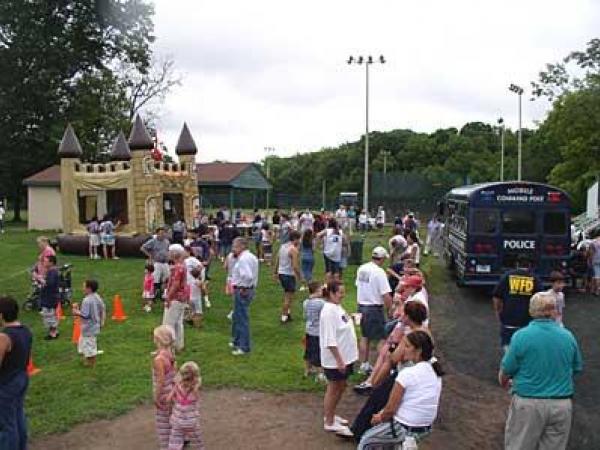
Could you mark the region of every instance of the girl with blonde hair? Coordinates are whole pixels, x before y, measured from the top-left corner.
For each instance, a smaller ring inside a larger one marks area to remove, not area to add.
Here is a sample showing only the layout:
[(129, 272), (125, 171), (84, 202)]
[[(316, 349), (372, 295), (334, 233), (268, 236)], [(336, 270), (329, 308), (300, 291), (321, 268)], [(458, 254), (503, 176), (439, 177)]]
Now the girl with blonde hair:
[(182, 365), (176, 378), (175, 386), (172, 391), (170, 397), (173, 406), (171, 417), (171, 432), (168, 450), (182, 450), (185, 442), (189, 442), (189, 447), (193, 449), (200, 450), (204, 449), (200, 419), (200, 410), (199, 412), (201, 379), (199, 366), (195, 363), (190, 361)]
[(159, 443), (160, 450), (167, 450), (169, 445), (169, 440), (171, 432), (170, 420), (171, 412), (169, 397), (173, 389), (176, 372), (176, 365), (173, 350), (174, 341), (175, 341), (173, 328), (167, 325), (162, 325), (155, 328), (153, 334), (154, 343), (156, 347), (154, 354), (152, 373), (153, 373), (153, 393), (155, 408), (155, 422)]

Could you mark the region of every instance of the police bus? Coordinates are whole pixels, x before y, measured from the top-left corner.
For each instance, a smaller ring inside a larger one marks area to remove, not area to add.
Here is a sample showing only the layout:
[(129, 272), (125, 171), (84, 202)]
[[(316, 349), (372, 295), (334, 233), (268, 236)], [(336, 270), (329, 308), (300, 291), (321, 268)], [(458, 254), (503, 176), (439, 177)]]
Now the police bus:
[(535, 274), (546, 283), (552, 270), (558, 270), (566, 274), (570, 257), (570, 214), (571, 202), (569, 196), (564, 191), (545, 184), (529, 182), (491, 182), (452, 189), (446, 196), (443, 203), (444, 221), (443, 244), (445, 258), (449, 268), (454, 269), (458, 285), (476, 286), (494, 285), (505, 271), (514, 268), (518, 255), (524, 255), (531, 261)]

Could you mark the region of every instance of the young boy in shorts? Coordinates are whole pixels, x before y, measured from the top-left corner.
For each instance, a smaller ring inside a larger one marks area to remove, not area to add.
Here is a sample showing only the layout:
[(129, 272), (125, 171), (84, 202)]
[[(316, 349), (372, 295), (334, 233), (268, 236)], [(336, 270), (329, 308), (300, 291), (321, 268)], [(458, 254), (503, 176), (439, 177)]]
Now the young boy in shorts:
[(96, 357), (98, 353), (97, 344), (97, 337), (104, 324), (106, 317), (106, 310), (104, 302), (97, 292), (98, 288), (98, 281), (89, 279), (85, 281), (83, 287), (85, 295), (80, 307), (77, 303), (73, 303), (73, 316), (80, 316), (81, 326), (81, 334), (78, 344), (78, 352), (84, 356), (84, 364), (89, 367), (94, 367), (96, 362)]

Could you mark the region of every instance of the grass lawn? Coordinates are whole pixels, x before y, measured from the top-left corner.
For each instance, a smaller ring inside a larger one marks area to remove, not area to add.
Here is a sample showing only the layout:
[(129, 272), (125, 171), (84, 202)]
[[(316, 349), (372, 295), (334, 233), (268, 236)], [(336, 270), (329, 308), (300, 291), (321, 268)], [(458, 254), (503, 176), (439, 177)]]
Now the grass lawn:
[[(161, 322), (162, 310), (146, 314), (141, 309), (141, 290), (144, 260), (126, 258), (116, 261), (93, 261), (81, 256), (59, 255), (59, 263), (73, 262), (74, 302), (82, 299), (81, 284), (86, 277), (93, 277), (99, 281), (101, 294), (107, 305), (109, 319), (99, 338), (99, 348), (105, 351), (94, 370), (84, 368), (71, 341), (72, 319), (68, 310), (66, 319), (61, 322), (61, 338), (55, 341), (45, 341), (41, 318), (38, 313), (22, 312), (20, 320), (32, 328), (34, 335), (33, 355), (35, 364), (43, 370), (32, 378), (26, 404), (26, 410), (32, 434), (37, 435), (68, 430), (76, 423), (111, 417), (125, 412), (138, 404), (151, 400), (151, 373), (152, 329)], [(294, 308), (294, 322), (281, 326), (279, 319), (282, 291), (272, 279), (270, 267), (262, 266), (258, 292), (250, 309), (253, 352), (247, 357), (232, 357), (228, 345), (230, 338), (230, 322), (225, 318), (230, 308), (230, 299), (224, 295), (224, 271), (217, 262), (210, 268), (212, 308), (205, 312), (204, 327), (200, 330), (185, 327), (186, 350), (177, 358), (179, 364), (189, 359), (200, 363), (205, 387), (231, 386), (268, 391), (318, 391), (323, 388), (309, 379), (303, 379), (302, 340), (304, 331), (300, 304), (306, 293), (297, 293)], [(9, 227), (6, 234), (0, 236), (0, 294), (14, 296), (21, 304), (29, 292), (29, 280), (26, 270), (35, 261), (37, 253), (35, 238), (41, 233), (29, 233), (23, 228)], [(355, 312), (356, 293), (354, 282), (356, 267), (350, 266), (344, 275), (348, 295), (343, 303), (349, 312)], [(112, 299), (116, 293), (122, 296), (128, 320), (121, 323), (111, 321)], [(377, 243), (387, 245), (388, 233), (369, 234), (364, 249), (366, 256)], [(319, 258), (314, 272), (317, 279), (323, 276), (323, 260)]]

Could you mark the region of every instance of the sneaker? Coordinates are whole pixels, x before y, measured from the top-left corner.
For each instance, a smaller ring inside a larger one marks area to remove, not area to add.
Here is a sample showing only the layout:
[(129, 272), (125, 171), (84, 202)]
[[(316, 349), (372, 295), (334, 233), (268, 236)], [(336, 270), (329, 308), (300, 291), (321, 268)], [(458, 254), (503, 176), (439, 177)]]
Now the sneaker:
[(348, 427), (339, 423), (334, 420), (334, 423), (331, 425), (324, 424), (324, 430), (330, 432), (338, 433), (343, 435), (349, 433), (352, 437), (352, 433)]
[(211, 304), (208, 298), (209, 297), (205, 297), (205, 307), (207, 308), (211, 308)]
[(97, 350), (97, 355), (102, 355), (104, 354), (104, 350)]
[(289, 319), (288, 320), (289, 316), (284, 314), (282, 314), (280, 320), (283, 325), (283, 323), (287, 323)]
[(299, 289), (300, 292), (305, 291), (306, 291), (306, 287), (305, 286), (301, 286)]
[(361, 363), (361, 364), (358, 371), (359, 374), (368, 375), (372, 372), (372, 367), (369, 362), (363, 362), (365, 363)]
[(231, 321), (232, 321), (233, 313), (233, 311), (230, 311), (227, 315), (227, 319)]
[(356, 393), (362, 394), (366, 394), (370, 392), (372, 390), (372, 386), (371, 384), (366, 382), (363, 382), (359, 384), (354, 386), (353, 389)]
[(339, 431), (336, 431), (336, 436), (346, 439), (350, 439), (354, 438), (354, 434), (352, 432), (347, 426), (343, 426), (343, 429)]
[(242, 356), (247, 354), (250, 352), (246, 352), (240, 349), (236, 349), (231, 352), (231, 354), (234, 356)]
[(144, 311), (147, 313), (151, 313), (152, 310), (150, 305), (145, 305), (144, 307)]
[[(350, 423), (349, 422), (348, 420), (341, 417), (342, 416), (335, 415), (334, 417), (334, 421), (337, 425), (338, 424), (346, 426)], [(323, 419), (325, 424), (325, 416)]]

